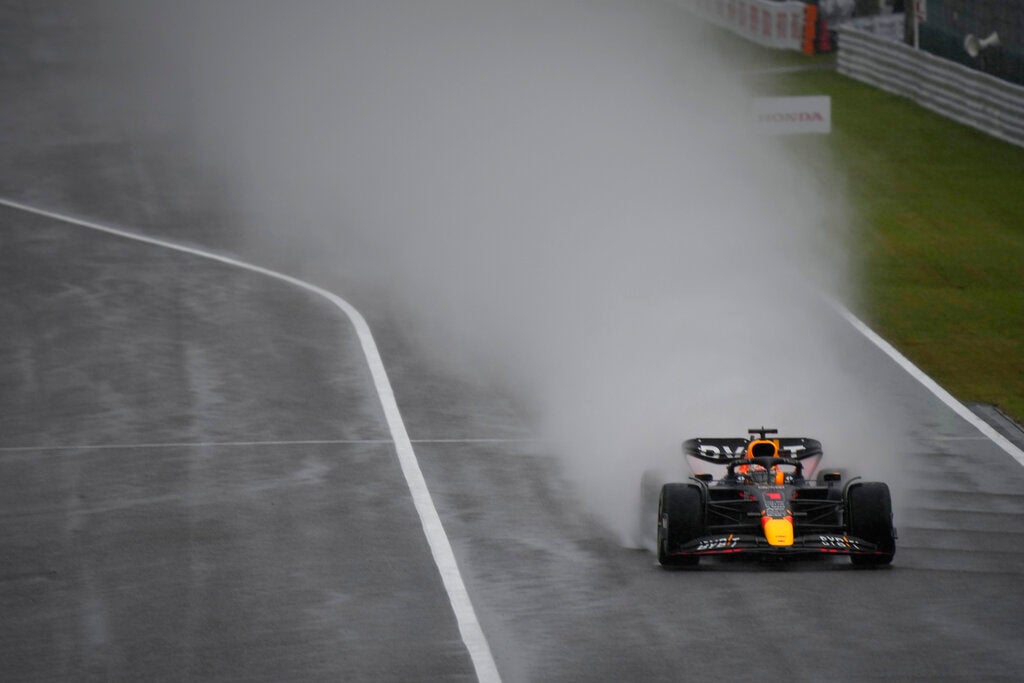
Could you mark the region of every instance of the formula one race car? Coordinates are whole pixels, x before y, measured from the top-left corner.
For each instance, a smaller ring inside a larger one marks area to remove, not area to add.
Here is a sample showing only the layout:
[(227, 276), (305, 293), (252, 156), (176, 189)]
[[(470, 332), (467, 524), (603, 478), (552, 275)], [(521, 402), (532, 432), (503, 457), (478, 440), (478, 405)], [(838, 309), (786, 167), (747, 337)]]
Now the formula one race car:
[(669, 483), (661, 486), (657, 514), (657, 555), (662, 566), (696, 565), (702, 556), (752, 556), (766, 558), (787, 558), (812, 555), (847, 555), (855, 565), (888, 565), (894, 557), (896, 533), (892, 523), (892, 509), (889, 488), (885, 483), (863, 482), (856, 478), (843, 483), (841, 473), (825, 471), (809, 480), (823, 453), (819, 441), (807, 438), (771, 438), (778, 430), (762, 428), (749, 430), (751, 438), (701, 438), (684, 441), (683, 451), (694, 462), (724, 466), (725, 474), (716, 480), (712, 474), (696, 473), (689, 483)]

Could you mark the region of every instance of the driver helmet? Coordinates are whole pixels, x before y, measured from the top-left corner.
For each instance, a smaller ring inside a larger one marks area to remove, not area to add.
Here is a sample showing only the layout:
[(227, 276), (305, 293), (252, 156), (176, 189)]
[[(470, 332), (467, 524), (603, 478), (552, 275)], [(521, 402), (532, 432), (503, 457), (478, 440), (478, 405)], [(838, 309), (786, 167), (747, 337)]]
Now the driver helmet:
[[(779, 457), (779, 445), (777, 440), (761, 439), (757, 439), (749, 443), (744, 456), (745, 459), (752, 459), (756, 457)], [(737, 472), (744, 475), (758, 472), (767, 473), (767, 469), (755, 463), (741, 465), (735, 469)]]

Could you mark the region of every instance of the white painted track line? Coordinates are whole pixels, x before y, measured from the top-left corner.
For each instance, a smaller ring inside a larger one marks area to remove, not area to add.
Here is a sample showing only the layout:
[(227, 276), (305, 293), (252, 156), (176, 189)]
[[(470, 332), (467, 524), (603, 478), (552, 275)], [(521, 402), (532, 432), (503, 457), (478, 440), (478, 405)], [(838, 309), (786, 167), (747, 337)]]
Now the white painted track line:
[(287, 275), (226, 256), (152, 237), (141, 235), (28, 205), (17, 201), (0, 198), (2, 206), (77, 226), (223, 263), (280, 280), (324, 298), (343, 311), (355, 328), (374, 382), (399, 461), (427, 539), (457, 620), (461, 635), (470, 655), (479, 681), (483, 683), (495, 683), (501, 680), (488, 644), (478, 620), (456, 562), (452, 548), (428, 490), (403, 421), (378, 349), (365, 319), (351, 304), (334, 294), (312, 284)]
[(1024, 465), (1024, 452), (956, 399), (891, 345), (848, 310), (840, 305), (836, 305), (837, 310), (852, 326), (884, 352), (907, 372), (958, 415), (968, 422), (1022, 465)]

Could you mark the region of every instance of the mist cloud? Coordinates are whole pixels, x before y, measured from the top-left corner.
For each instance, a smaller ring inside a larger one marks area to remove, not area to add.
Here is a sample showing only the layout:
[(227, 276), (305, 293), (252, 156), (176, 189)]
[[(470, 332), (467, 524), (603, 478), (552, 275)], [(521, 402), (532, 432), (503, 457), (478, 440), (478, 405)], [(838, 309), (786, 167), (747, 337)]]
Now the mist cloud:
[(410, 322), (412, 334), (441, 361), (486, 377), (530, 402), (584, 500), (626, 539), (636, 521), (636, 489), (644, 468), (682, 462), (677, 445), (684, 437), (738, 434), (757, 423), (830, 442), (882, 431), (884, 409), (843, 362), (843, 345), (819, 298), (850, 292), (845, 230), (847, 209), (832, 177), (798, 165), (780, 146), (751, 130), (749, 94), (726, 69), (708, 34), (680, 9), (658, 2), (579, 0), (425, 0), (280, 3), (226, 0), (211, 2), (113, 4), (112, 18), (135, 38), (120, 45), (143, 58), (133, 63), (171, 88), (188, 123), (191, 151), (229, 180), (256, 244), (293, 254), (294, 266), (311, 275), (342, 271), (386, 291)]

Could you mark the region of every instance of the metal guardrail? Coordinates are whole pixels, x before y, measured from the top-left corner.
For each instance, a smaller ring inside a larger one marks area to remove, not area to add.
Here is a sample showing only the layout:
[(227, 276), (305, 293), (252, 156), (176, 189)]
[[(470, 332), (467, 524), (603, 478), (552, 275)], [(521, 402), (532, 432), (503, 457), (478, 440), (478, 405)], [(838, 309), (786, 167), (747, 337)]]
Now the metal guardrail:
[(843, 74), (893, 93), (911, 98), (928, 109), (1016, 145), (1024, 147), (1024, 87), (1011, 83), (913, 48), (901, 42), (887, 40), (871, 33), (848, 26), (837, 28), (839, 46), (836, 69)]

